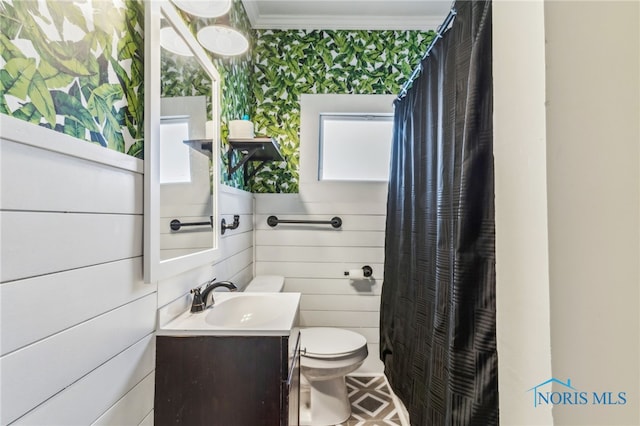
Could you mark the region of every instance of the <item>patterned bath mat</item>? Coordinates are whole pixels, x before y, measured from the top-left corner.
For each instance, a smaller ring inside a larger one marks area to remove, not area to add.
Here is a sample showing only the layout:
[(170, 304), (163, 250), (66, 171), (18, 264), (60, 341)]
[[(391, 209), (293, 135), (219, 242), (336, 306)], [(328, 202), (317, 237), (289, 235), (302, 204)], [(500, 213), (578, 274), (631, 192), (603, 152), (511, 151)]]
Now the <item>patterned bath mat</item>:
[(346, 382), (349, 398), (352, 408), (352, 416), (345, 422), (339, 426), (364, 426), (385, 425), (402, 426), (399, 413), (394, 404), (390, 389), (384, 377), (385, 376), (346, 376)]

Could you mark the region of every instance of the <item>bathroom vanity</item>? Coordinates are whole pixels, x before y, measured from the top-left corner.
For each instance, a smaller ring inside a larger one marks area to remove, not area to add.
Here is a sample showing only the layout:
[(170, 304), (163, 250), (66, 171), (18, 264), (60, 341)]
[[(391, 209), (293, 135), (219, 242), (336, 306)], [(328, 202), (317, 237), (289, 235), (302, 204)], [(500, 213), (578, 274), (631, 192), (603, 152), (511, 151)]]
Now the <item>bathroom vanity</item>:
[(203, 313), (193, 314), (187, 312), (158, 329), (156, 347), (156, 370), (154, 422), (155, 426), (170, 425), (270, 426), (299, 424), (300, 334), (297, 328), (300, 293), (261, 294), (221, 293), (216, 296), (216, 305)]
[(299, 332), (288, 336), (217, 336), (177, 337), (157, 336), (155, 415), (155, 425), (196, 425), (247, 426), (298, 425), (299, 408)]

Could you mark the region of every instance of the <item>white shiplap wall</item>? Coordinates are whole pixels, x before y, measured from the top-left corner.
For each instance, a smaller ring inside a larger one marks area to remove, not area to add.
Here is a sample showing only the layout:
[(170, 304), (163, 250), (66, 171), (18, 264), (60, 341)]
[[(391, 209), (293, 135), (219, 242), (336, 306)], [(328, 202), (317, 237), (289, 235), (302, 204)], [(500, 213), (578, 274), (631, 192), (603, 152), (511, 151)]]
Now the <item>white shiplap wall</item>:
[(192, 299), (189, 290), (215, 277), (219, 280), (229, 280), (235, 283), (239, 288), (243, 288), (253, 277), (253, 194), (223, 185), (220, 189), (219, 200), (220, 219), (224, 218), (227, 224), (232, 224), (234, 215), (240, 215), (240, 226), (234, 230), (228, 230), (221, 236), (219, 241), (221, 256), (214, 264), (201, 267), (158, 283), (158, 305), (160, 309), (160, 321), (166, 321), (183, 312), (189, 307)]
[(63, 425), (100, 423), (102, 419), (120, 419), (127, 424), (138, 424), (151, 413), (154, 395), (145, 391), (153, 383), (155, 314), (157, 307), (155, 286), (143, 284), (142, 271), (143, 165), (141, 161), (2, 115), (0, 224), (2, 233), (0, 281), (1, 325), (0, 372), (1, 376), (0, 424)]
[[(319, 140), (320, 129), (319, 120), (320, 113), (392, 113), (393, 95), (303, 94), (300, 99), (300, 194), (256, 194), (256, 274), (280, 274), (286, 277), (285, 290), (302, 292), (301, 317), (302, 326), (322, 326), (339, 327), (359, 332), (367, 338), (370, 356), (358, 372), (365, 373), (381, 373), (384, 367), (379, 359), (379, 309), (384, 269), (384, 249), (387, 191), (387, 182), (363, 181), (338, 181), (318, 180), (318, 170), (321, 162)], [(340, 216), (344, 222), (338, 231), (327, 225), (280, 225), (270, 229), (265, 220), (271, 213), (282, 219), (314, 219), (328, 220), (334, 216)], [(369, 264), (373, 269), (373, 280), (353, 281), (344, 276), (344, 271), (360, 268)], [(366, 162), (370, 152), (361, 152), (358, 161)]]
[[(386, 208), (386, 199), (381, 196), (369, 200), (350, 199), (339, 195), (317, 198), (313, 201), (299, 194), (256, 194), (256, 258), (256, 275), (273, 274), (285, 276), (285, 291), (302, 292), (300, 319), (302, 327), (326, 326), (345, 328), (361, 333), (368, 339), (369, 357), (359, 372), (382, 372), (382, 365), (379, 359), (379, 310), (384, 261), (384, 235)], [(280, 219), (328, 220), (334, 216), (340, 216), (344, 222), (339, 230), (327, 225), (280, 224), (273, 228), (266, 224), (269, 215), (275, 215)], [(359, 268), (369, 264), (373, 269), (373, 279), (353, 281), (343, 275), (346, 270)]]
[(144, 284), (142, 274), (143, 168), (142, 161), (98, 147), (0, 114), (2, 129), (0, 144), (1, 177), (0, 222), (0, 425), (153, 425), (155, 332), (158, 306), (161, 312), (186, 308), (190, 302), (189, 290), (214, 276), (231, 280), (243, 287), (253, 276), (253, 195), (223, 186), (220, 196), (220, 212), (230, 224), (234, 214), (241, 214), (240, 228), (227, 232), (220, 240), (221, 256), (216, 262), (154, 284)]

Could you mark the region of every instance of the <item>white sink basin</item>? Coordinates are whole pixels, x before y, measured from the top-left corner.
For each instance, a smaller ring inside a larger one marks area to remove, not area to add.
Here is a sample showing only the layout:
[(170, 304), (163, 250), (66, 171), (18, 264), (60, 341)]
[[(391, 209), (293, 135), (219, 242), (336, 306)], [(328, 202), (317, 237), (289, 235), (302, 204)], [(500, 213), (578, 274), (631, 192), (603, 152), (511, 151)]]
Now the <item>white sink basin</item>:
[(213, 292), (215, 302), (213, 306), (200, 313), (191, 313), (187, 311), (158, 329), (157, 335), (288, 335), (293, 327), (297, 326), (297, 321), (300, 297), (300, 293), (253, 293), (231, 292)]
[(272, 295), (256, 295), (252, 294), (239, 297), (229, 298), (220, 302), (216, 302), (214, 306), (207, 310), (205, 321), (214, 326), (241, 328), (254, 327), (273, 322), (285, 314), (279, 307), (280, 298), (276, 294)]

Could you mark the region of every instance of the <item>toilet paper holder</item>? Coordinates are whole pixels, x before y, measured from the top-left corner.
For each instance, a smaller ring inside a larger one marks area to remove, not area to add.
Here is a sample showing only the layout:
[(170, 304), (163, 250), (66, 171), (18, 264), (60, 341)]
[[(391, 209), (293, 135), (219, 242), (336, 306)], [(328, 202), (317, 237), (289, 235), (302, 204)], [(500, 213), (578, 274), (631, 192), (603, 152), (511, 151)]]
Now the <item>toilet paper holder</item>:
[(372, 277), (373, 271), (372, 267), (368, 265), (364, 265), (361, 269), (354, 269), (347, 271), (344, 272), (344, 276), (348, 276), (353, 279), (357, 279), (368, 278)]

